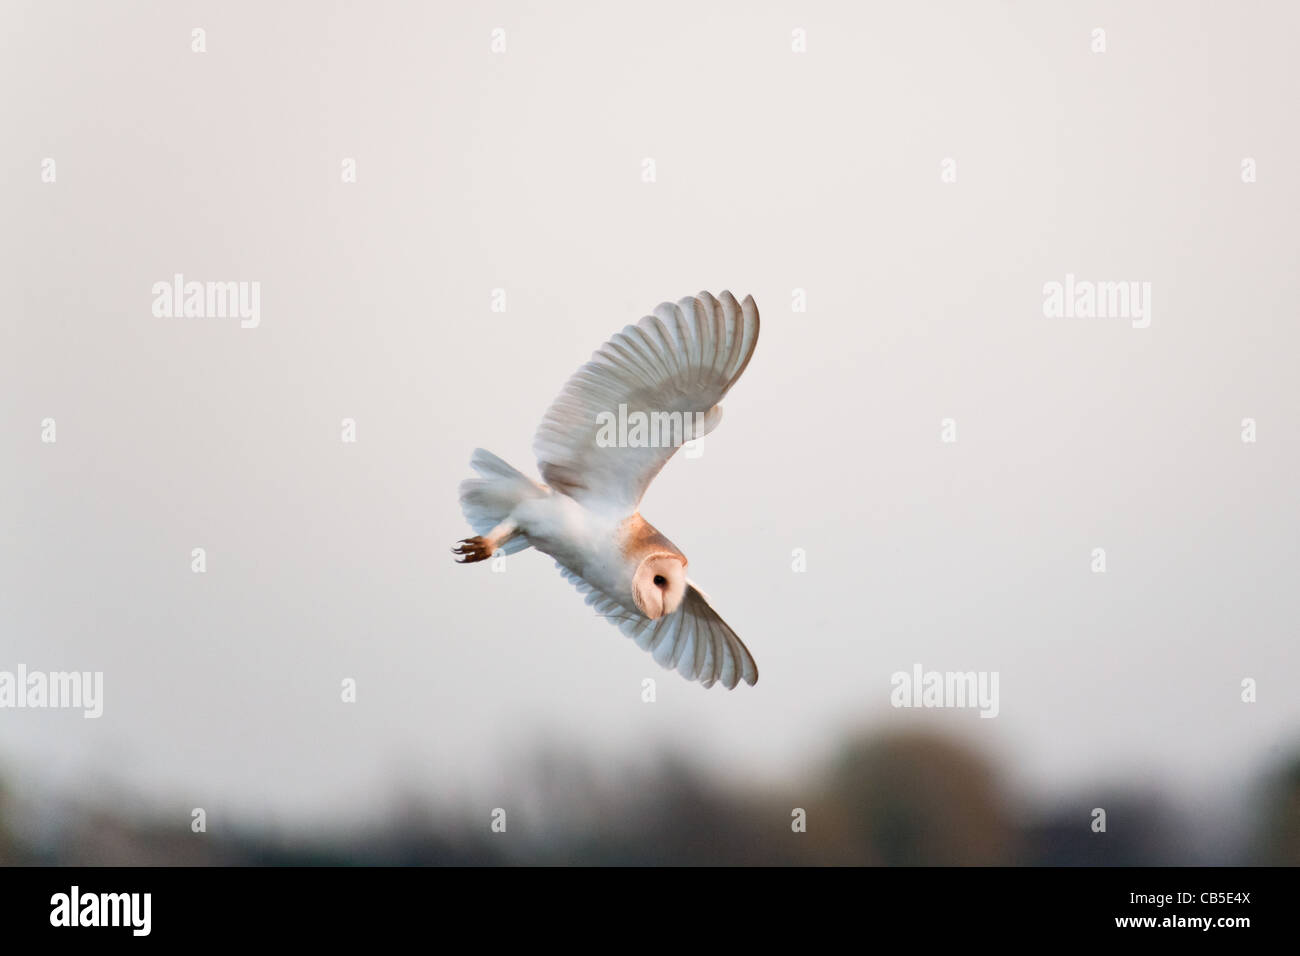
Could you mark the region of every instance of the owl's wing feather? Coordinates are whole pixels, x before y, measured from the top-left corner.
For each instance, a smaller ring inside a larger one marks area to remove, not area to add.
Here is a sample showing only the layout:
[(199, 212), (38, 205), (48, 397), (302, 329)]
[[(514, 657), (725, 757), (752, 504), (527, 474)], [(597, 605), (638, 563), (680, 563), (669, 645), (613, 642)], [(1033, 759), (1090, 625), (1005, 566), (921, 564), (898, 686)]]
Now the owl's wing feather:
[[(748, 365), (759, 335), (759, 313), (751, 296), (740, 303), (726, 290), (717, 298), (706, 292), (657, 307), (654, 313), (614, 335), (570, 378), (544, 416), (533, 442), (544, 482), (592, 509), (631, 513), (651, 482), (681, 443), (710, 433), (722, 417), (719, 402)], [(621, 408), (628, 427), (628, 446), (616, 443)], [(656, 440), (651, 428), (658, 428), (658, 447), (630, 447), (631, 442)], [(647, 424), (647, 432), (639, 437), (634, 431), (638, 420)]]
[(557, 563), (562, 575), (584, 595), (585, 603), (616, 626), (642, 649), (649, 651), (660, 666), (676, 670), (686, 679), (700, 682), (707, 688), (718, 682), (732, 690), (742, 680), (752, 686), (758, 679), (757, 665), (747, 647), (712, 607), (705, 595), (689, 579), (683, 601), (676, 611), (657, 620), (652, 620), (588, 583), (584, 578)]

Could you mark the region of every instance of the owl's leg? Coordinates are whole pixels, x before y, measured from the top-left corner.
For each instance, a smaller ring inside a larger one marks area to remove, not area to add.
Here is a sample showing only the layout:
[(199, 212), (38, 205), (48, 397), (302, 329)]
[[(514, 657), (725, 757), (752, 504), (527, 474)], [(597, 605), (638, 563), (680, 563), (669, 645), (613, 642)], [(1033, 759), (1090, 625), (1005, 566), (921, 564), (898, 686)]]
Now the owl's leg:
[(458, 563), (474, 563), (488, 559), (519, 531), (518, 526), (514, 521), (507, 519), (496, 526), (486, 535), (463, 539), (452, 549), (452, 553), (461, 556), (457, 559)]

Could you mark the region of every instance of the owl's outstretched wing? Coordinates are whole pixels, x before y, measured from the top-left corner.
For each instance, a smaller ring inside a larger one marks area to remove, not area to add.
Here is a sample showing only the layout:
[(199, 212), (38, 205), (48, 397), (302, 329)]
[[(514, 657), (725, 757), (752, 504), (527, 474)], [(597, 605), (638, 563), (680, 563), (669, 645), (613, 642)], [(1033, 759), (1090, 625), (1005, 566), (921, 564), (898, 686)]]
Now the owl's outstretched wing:
[[(634, 512), (647, 487), (682, 442), (708, 435), (722, 418), (719, 402), (748, 365), (759, 335), (759, 313), (751, 296), (740, 303), (726, 290), (717, 299), (707, 292), (672, 303), (663, 303), (650, 315), (613, 336), (571, 377), (544, 416), (533, 442), (544, 482), (595, 511)], [(618, 421), (631, 422), (626, 445), (617, 440)], [(655, 446), (629, 447), (637, 441), (658, 442)], [(647, 426), (639, 436), (634, 432), (638, 420)]]
[(685, 595), (677, 610), (656, 620), (649, 619), (634, 608), (629, 608), (557, 562), (562, 575), (584, 595), (585, 602), (651, 654), (662, 667), (676, 670), (686, 679), (700, 682), (707, 688), (718, 682), (732, 690), (741, 680), (752, 686), (758, 681), (757, 665), (747, 647), (712, 607), (705, 595), (688, 579)]

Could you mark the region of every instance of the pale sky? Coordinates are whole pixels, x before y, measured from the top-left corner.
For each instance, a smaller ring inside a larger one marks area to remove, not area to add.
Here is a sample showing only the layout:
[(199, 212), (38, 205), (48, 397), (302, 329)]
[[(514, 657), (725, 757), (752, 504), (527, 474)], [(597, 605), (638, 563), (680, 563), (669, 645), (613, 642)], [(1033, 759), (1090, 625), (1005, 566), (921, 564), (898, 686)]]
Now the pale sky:
[[(94, 794), (106, 781), (145, 802), (270, 823), (378, 814), (399, 785), (488, 806), (539, 742), (618, 765), (672, 749), (741, 781), (802, 773), (851, 729), (941, 726), (988, 752), (1024, 792), (1049, 795), (1102, 783), (1209, 791), (1294, 754), (1300, 734), (1297, 333), (1298, 79), (1292, 47), (1300, 16), (1293, 4), (661, 4), (616, 10), (600, 4), (35, 4), (0, 4), (0, 622), (0, 668), (104, 671), (104, 714), (0, 709), (0, 772), (14, 791)], [(587, 607), (542, 554), (510, 556), (505, 573), (454, 564), (447, 548), (469, 532), (455, 498), (476, 445), (535, 475), (531, 435), (566, 378), (610, 335), (669, 299), (725, 288), (758, 300), (763, 336), (701, 459), (672, 461), (649, 491), (642, 512), (690, 557), (692, 574), (758, 659), (758, 687), (707, 691), (658, 666)], [(891, 709), (890, 674), (914, 666), (1000, 673), (1000, 716)], [(173, 277), (260, 283), (261, 323), (153, 316), (151, 287)], [(1151, 283), (1152, 323), (1044, 317), (1043, 285), (1077, 279)], [(1258, 680), (1258, 701), (1241, 702), (1242, 679)], [(340, 441), (341, 419), (356, 419), (357, 442)], [(195, 547), (206, 549), (207, 573), (190, 571)], [(344, 678), (357, 681), (357, 702), (339, 700)], [(640, 700), (645, 677), (657, 679), (657, 702)]]

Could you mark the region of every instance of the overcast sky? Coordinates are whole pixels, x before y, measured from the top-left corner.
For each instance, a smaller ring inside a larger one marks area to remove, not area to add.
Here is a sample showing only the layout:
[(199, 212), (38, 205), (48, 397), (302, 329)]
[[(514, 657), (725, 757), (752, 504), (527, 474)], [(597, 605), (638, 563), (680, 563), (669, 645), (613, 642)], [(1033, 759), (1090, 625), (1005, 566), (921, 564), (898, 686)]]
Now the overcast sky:
[[(1294, 752), (1300, 720), (1297, 333), (1297, 11), (1293, 4), (658, 4), (614, 10), (598, 4), (35, 4), (0, 4), (0, 669), (103, 671), (105, 713), (0, 709), (0, 771), (14, 790), (85, 793), (106, 779), (148, 800), (268, 822), (375, 813), (396, 784), (492, 806), (519, 760), (542, 742), (617, 762), (675, 749), (742, 780), (799, 773), (851, 728), (942, 727), (984, 749), (1030, 793), (1095, 784), (1213, 789)], [(447, 549), (467, 532), (455, 495), (477, 445), (536, 475), (531, 435), (566, 378), (610, 335), (666, 299), (723, 288), (756, 297), (764, 323), (757, 351), (699, 459), (674, 458), (648, 493), (642, 512), (690, 557), (692, 575), (754, 652), (758, 687), (707, 691), (665, 670), (592, 612), (540, 553), (510, 556), (504, 572), (455, 565)], [(890, 675), (914, 667), (1000, 673), (1000, 715), (891, 709)], [(153, 286), (179, 272), (188, 280), (260, 282), (260, 322), (155, 316)], [(1150, 321), (1045, 317), (1044, 284), (1082, 281), (1150, 283)], [(1258, 702), (1241, 702), (1242, 679), (1258, 680)], [(657, 679), (657, 702), (641, 702), (645, 677)]]

